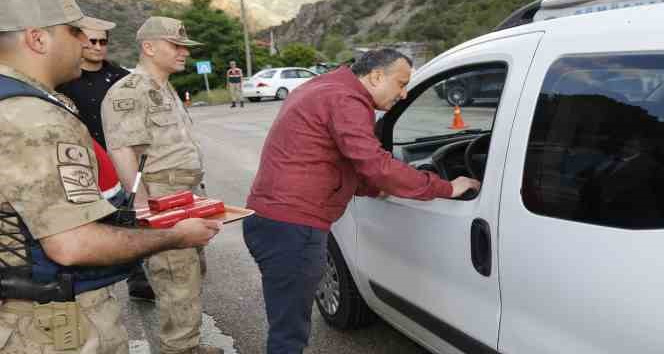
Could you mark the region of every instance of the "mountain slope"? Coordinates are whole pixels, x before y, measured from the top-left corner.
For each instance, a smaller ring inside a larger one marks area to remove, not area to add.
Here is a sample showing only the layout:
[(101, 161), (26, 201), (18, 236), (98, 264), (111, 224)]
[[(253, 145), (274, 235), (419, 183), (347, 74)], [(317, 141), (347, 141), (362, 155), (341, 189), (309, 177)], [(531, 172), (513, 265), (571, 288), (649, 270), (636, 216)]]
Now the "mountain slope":
[(333, 35), (342, 37), (348, 46), (381, 42), (412, 41), (430, 42), (437, 52), (489, 31), (513, 11), (532, 0), (329, 0), (322, 2), (302, 5), (301, 9), (296, 18), (274, 28), (280, 46), (286, 43), (301, 42), (313, 45), (321, 48), (327, 36)]
[[(134, 40), (136, 32), (142, 23), (152, 14), (163, 11), (180, 9), (191, 3), (191, 0), (76, 0), (86, 14), (115, 22), (119, 25), (111, 32), (112, 36), (109, 51), (109, 55), (112, 60), (126, 66), (133, 66), (138, 58)], [(313, 2), (318, 0), (245, 0), (251, 30), (257, 30), (276, 25), (293, 18), (302, 4)], [(240, 0), (212, 0), (212, 6), (223, 10), (233, 16), (240, 17)]]
[[(277, 25), (296, 16), (302, 4), (311, 3), (320, 0), (244, 0), (247, 14), (250, 20), (250, 26), (252, 30), (258, 30)], [(232, 15), (240, 17), (240, 0), (213, 0), (212, 5), (227, 12)], [(192, 0), (171, 0), (179, 3), (188, 4)]]
[(118, 26), (111, 31), (109, 51), (109, 58), (113, 61), (128, 67), (132, 67), (136, 64), (137, 58), (137, 46), (135, 43), (135, 35), (138, 29), (143, 22), (156, 11), (171, 10), (179, 8), (182, 5), (166, 0), (76, 0), (85, 14), (115, 22)]

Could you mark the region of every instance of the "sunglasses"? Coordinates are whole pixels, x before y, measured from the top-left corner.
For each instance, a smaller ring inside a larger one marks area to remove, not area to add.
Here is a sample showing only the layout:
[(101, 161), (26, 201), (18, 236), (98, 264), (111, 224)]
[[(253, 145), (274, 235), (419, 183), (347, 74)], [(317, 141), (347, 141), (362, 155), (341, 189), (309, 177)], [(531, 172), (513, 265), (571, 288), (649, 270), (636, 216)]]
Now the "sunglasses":
[(100, 46), (106, 46), (108, 43), (108, 39), (103, 39), (89, 38), (89, 42), (94, 46), (95, 44), (96, 46), (98, 42)]

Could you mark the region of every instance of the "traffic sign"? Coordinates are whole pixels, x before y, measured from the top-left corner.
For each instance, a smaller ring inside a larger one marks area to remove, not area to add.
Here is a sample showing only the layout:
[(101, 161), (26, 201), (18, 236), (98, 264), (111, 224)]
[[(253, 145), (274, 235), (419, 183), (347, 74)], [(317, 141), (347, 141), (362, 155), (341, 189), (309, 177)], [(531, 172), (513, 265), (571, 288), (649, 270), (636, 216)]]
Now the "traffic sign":
[(199, 74), (211, 74), (212, 72), (212, 66), (210, 61), (198, 61), (200, 62), (196, 62), (197, 72)]

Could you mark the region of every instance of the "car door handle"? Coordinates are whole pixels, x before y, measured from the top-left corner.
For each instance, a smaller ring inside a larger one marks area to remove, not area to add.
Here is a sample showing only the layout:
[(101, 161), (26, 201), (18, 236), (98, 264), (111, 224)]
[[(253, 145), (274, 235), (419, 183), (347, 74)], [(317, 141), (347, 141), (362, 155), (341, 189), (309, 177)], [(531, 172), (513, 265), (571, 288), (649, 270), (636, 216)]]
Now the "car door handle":
[(492, 252), (490, 227), (487, 221), (483, 219), (476, 219), (472, 221), (471, 232), (471, 259), (474, 267), (478, 273), (486, 277), (491, 276), (492, 264)]

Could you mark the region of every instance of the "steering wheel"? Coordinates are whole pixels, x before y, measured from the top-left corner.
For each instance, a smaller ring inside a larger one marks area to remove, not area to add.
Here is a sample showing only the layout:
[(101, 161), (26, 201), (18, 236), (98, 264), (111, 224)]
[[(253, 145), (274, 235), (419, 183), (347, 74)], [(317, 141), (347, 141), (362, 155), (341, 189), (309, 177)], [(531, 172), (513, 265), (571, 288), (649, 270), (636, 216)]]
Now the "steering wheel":
[(473, 179), (482, 180), (484, 173), (484, 168), (480, 171), (476, 170), (473, 166), (473, 155), (475, 154), (475, 150), (482, 148), (487, 148), (483, 151), (488, 151), (488, 145), (491, 137), (491, 133), (486, 133), (472, 140), (467, 146), (464, 153), (464, 160), (465, 166), (470, 175)]
[(463, 140), (455, 142), (443, 146), (439, 148), (431, 155), (432, 163), (439, 174), (443, 179), (451, 181), (454, 176), (447, 170), (445, 162), (447, 160), (448, 156), (454, 153), (459, 153), (466, 150), (468, 144), (472, 141), (468, 140)]

